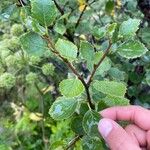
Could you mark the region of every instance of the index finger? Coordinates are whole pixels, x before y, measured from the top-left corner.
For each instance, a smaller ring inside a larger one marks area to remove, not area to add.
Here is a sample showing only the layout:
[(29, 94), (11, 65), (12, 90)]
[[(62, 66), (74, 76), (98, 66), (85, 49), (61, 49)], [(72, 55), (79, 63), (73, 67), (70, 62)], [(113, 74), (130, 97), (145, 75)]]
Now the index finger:
[(114, 120), (124, 120), (133, 122), (135, 124), (141, 128), (145, 130), (150, 130), (150, 111), (139, 106), (124, 106), (122, 107), (114, 107), (106, 109), (100, 112), (100, 115), (101, 113), (102, 117), (107, 118)]

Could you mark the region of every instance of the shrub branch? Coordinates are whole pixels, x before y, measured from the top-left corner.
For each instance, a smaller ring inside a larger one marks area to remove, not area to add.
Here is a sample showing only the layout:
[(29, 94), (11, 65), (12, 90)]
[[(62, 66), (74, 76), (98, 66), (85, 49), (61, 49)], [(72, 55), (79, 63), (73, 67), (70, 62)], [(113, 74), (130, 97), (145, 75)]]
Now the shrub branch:
[(78, 135), (73, 139), (71, 140), (73, 141), (70, 141), (68, 146), (67, 146), (65, 150), (69, 150), (72, 146), (76, 144), (76, 142), (82, 137)]
[(93, 78), (98, 68), (102, 63), (104, 59), (105, 59), (111, 48), (112, 44), (112, 43), (109, 39), (109, 43), (108, 47), (102, 57), (96, 65), (94, 65), (94, 68), (89, 79), (87, 83), (88, 86), (90, 86), (90, 85), (93, 80)]
[(55, 5), (61, 14), (62, 15), (64, 15), (64, 11), (59, 5), (56, 0), (54, 0)]
[(95, 0), (94, 0), (89, 4), (88, 5), (89, 0), (86, 0), (86, 3), (81, 13), (80, 14), (80, 15), (76, 23), (75, 27), (76, 29), (79, 25), (83, 15), (84, 15), (84, 13), (87, 7), (95, 2)]
[(61, 55), (56, 49), (51, 40), (50, 37), (45, 35), (44, 38), (45, 39), (47, 40), (49, 48), (50, 48), (51, 52), (55, 54), (57, 56), (62, 59), (62, 60), (68, 67), (68, 68), (72, 69), (71, 70), (78, 78), (82, 83), (84, 86), (86, 93), (88, 102), (92, 110), (93, 108), (94, 110), (94, 105), (93, 105), (89, 89), (89, 87), (83, 78), (77, 71), (76, 69), (67, 59), (62, 56)]

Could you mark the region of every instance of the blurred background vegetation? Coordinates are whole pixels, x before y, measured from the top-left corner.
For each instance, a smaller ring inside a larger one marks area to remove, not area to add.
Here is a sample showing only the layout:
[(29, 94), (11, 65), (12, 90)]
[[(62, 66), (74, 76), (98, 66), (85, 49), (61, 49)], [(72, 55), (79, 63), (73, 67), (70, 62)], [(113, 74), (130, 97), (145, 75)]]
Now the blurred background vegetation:
[[(58, 88), (59, 83), (62, 79), (66, 78), (68, 74), (68, 70), (65, 64), (47, 52), (42, 57), (26, 55), (28, 54), (22, 50), (19, 41), (19, 37), (28, 30), (25, 28), (31, 26), (30, 18), (25, 18), (25, 12), (28, 8), (30, 2), (27, 0), (0, 0), (0, 150), (50, 150), (48, 149), (62, 150), (64, 145), (65, 145), (76, 135), (70, 128), (70, 120), (60, 122), (56, 122), (49, 116), (48, 111), (52, 103), (60, 94)], [(82, 17), (82, 21), (77, 25), (76, 23), (79, 16), (82, 12), (84, 8), (85, 2), (84, 0), (58, 0), (58, 4), (63, 10), (64, 15), (68, 20), (68, 24), (66, 25), (60, 20), (55, 25), (50, 27), (55, 32), (54, 37), (62, 36), (63, 35), (71, 41), (76, 41), (78, 44), (78, 39), (86, 38), (98, 48), (101, 46), (103, 50), (107, 45), (107, 41), (98, 40), (92, 37), (95, 36), (99, 36), (98, 32), (100, 32), (98, 29), (108, 23), (116, 22), (120, 23), (129, 18), (136, 18), (141, 20), (141, 24), (136, 36), (149, 50), (150, 46), (150, 0), (95, 0), (87, 7)], [(126, 96), (130, 101), (131, 104), (140, 105), (149, 109), (150, 103), (150, 52), (147, 52), (143, 57), (130, 60), (118, 57), (112, 54), (111, 59), (113, 66), (105, 75), (112, 79), (119, 81), (125, 81), (128, 85), (128, 90)], [(88, 70), (83, 62), (81, 62), (78, 68), (84, 76), (88, 76)], [(80, 140), (72, 149), (77, 150), (82, 150)], [(115, 53), (115, 44), (112, 49)], [(68, 34), (65, 35), (66, 31)]]

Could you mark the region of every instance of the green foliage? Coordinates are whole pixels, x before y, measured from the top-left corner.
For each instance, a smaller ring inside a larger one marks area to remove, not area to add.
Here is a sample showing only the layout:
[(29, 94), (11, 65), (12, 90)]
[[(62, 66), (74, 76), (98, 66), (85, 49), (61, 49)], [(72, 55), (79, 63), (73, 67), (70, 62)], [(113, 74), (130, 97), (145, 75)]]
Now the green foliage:
[(98, 39), (100, 39), (104, 37), (106, 33), (106, 28), (105, 27), (95, 26), (92, 32), (93, 35)]
[(101, 140), (99, 138), (95, 137), (94, 138), (90, 136), (87, 136), (83, 137), (82, 143), (83, 147), (83, 150), (88, 150), (86, 149), (91, 150), (100, 150), (98, 149), (104, 150)]
[(120, 27), (120, 31), (119, 29), (120, 35), (121, 35), (128, 38), (134, 36), (139, 27), (140, 23), (140, 20), (136, 19), (130, 19), (132, 18), (128, 19), (128, 20), (123, 22)]
[(124, 83), (112, 81), (95, 81), (94, 86), (93, 84), (94, 88), (103, 93), (111, 96), (116, 96), (121, 97), (125, 95), (126, 91), (126, 87)]
[(94, 47), (88, 42), (82, 41), (80, 46), (80, 50), (81, 54), (84, 59), (89, 61), (92, 60), (93, 60), (94, 56), (93, 50), (94, 52)]
[(3, 73), (0, 77), (0, 87), (3, 88), (10, 88), (14, 86), (15, 84), (15, 76), (9, 73)]
[(98, 128), (97, 128), (99, 120), (100, 120), (100, 116), (98, 112), (91, 110), (90, 110), (86, 112), (83, 118), (83, 123), (82, 121), (83, 128), (86, 134), (92, 137), (93, 135), (93, 137), (98, 136), (99, 138)]
[[(111, 63), (108, 57), (106, 57), (104, 61), (102, 63), (98, 68), (96, 74), (102, 75), (106, 72), (111, 68)], [(100, 51), (95, 53), (93, 62), (92, 67), (94, 64), (98, 64), (99, 61), (102, 57), (104, 53)]]
[(26, 79), (27, 83), (32, 84), (36, 82), (38, 78), (36, 74), (37, 73), (30, 72), (30, 73), (26, 75)]
[(51, 62), (50, 64), (45, 64), (42, 66), (42, 70), (43, 74), (48, 75), (46, 76), (51, 75), (53, 76), (55, 67), (54, 66)]
[(10, 31), (12, 35), (17, 36), (21, 36), (19, 35), (23, 34), (24, 30), (23, 26), (20, 24), (15, 24), (11, 27), (11, 31)]
[(61, 120), (69, 118), (75, 111), (77, 107), (78, 101), (74, 99), (71, 99), (63, 97), (59, 97), (53, 104), (51, 107), (51, 108), (49, 112), (49, 113), (53, 119), (57, 120)]
[(58, 50), (60, 54), (65, 58), (66, 58), (71, 61), (75, 60), (75, 59), (77, 56), (77, 48), (73, 43), (66, 40), (60, 39), (59, 38), (55, 45), (57, 52)]
[(103, 150), (107, 147), (97, 129), (98, 122), (101, 118), (99, 111), (112, 106), (121, 106), (133, 104), (149, 107), (150, 88), (150, 54), (149, 50), (150, 46), (149, 26), (150, 22), (143, 16), (142, 12), (138, 9), (136, 0), (131, 1), (127, 0), (118, 1), (110, 0), (90, 0), (87, 2), (84, 0), (41, 0), (26, 0), (18, 1), (14, 0), (10, 1), (6, 0), (2, 0), (0, 7), (0, 106), (0, 123), (0, 149), (17, 150), (23, 149), (28, 150), (62, 150), (66, 149), (75, 150)]
[(108, 96), (106, 97), (102, 100), (108, 107), (119, 106), (124, 106), (129, 105), (129, 100), (125, 98), (121, 97)]
[(118, 47), (118, 52), (120, 56), (121, 54), (121, 56), (129, 59), (131, 58), (135, 58), (139, 57), (143, 55), (148, 51), (147, 49), (143, 44), (138, 41), (133, 41), (131, 40), (122, 44)]
[(149, 86), (150, 84), (150, 70), (147, 70), (146, 75), (146, 81)]
[(55, 19), (57, 15), (56, 7), (53, 1), (51, 0), (42, 0), (44, 1), (37, 0), (33, 0), (31, 1), (32, 11), (31, 9), (33, 17), (42, 25), (44, 26), (48, 26), (52, 24)]
[[(60, 83), (59, 88), (62, 94), (63, 95), (67, 97), (74, 97), (79, 95), (84, 91), (84, 87), (81, 81), (77, 79), (66, 79), (68, 80), (64, 80)], [(69, 91), (71, 92), (68, 92)]]
[(22, 46), (24, 50), (26, 50), (29, 54), (37, 56), (42, 56), (45, 50), (46, 52), (47, 48), (47, 45), (45, 41), (37, 34), (35, 33), (30, 32), (28, 33), (27, 33), (21, 36), (20, 41)]

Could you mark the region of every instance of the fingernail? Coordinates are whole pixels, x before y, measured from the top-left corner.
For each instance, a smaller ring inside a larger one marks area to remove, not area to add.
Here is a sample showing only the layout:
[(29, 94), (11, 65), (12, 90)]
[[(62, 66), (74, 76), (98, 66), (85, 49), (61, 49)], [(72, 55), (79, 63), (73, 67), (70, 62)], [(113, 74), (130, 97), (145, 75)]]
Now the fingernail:
[(103, 119), (101, 120), (100, 121), (98, 127), (99, 131), (103, 137), (104, 138), (106, 138), (112, 130), (113, 129), (113, 125), (112, 124), (109, 120)]

